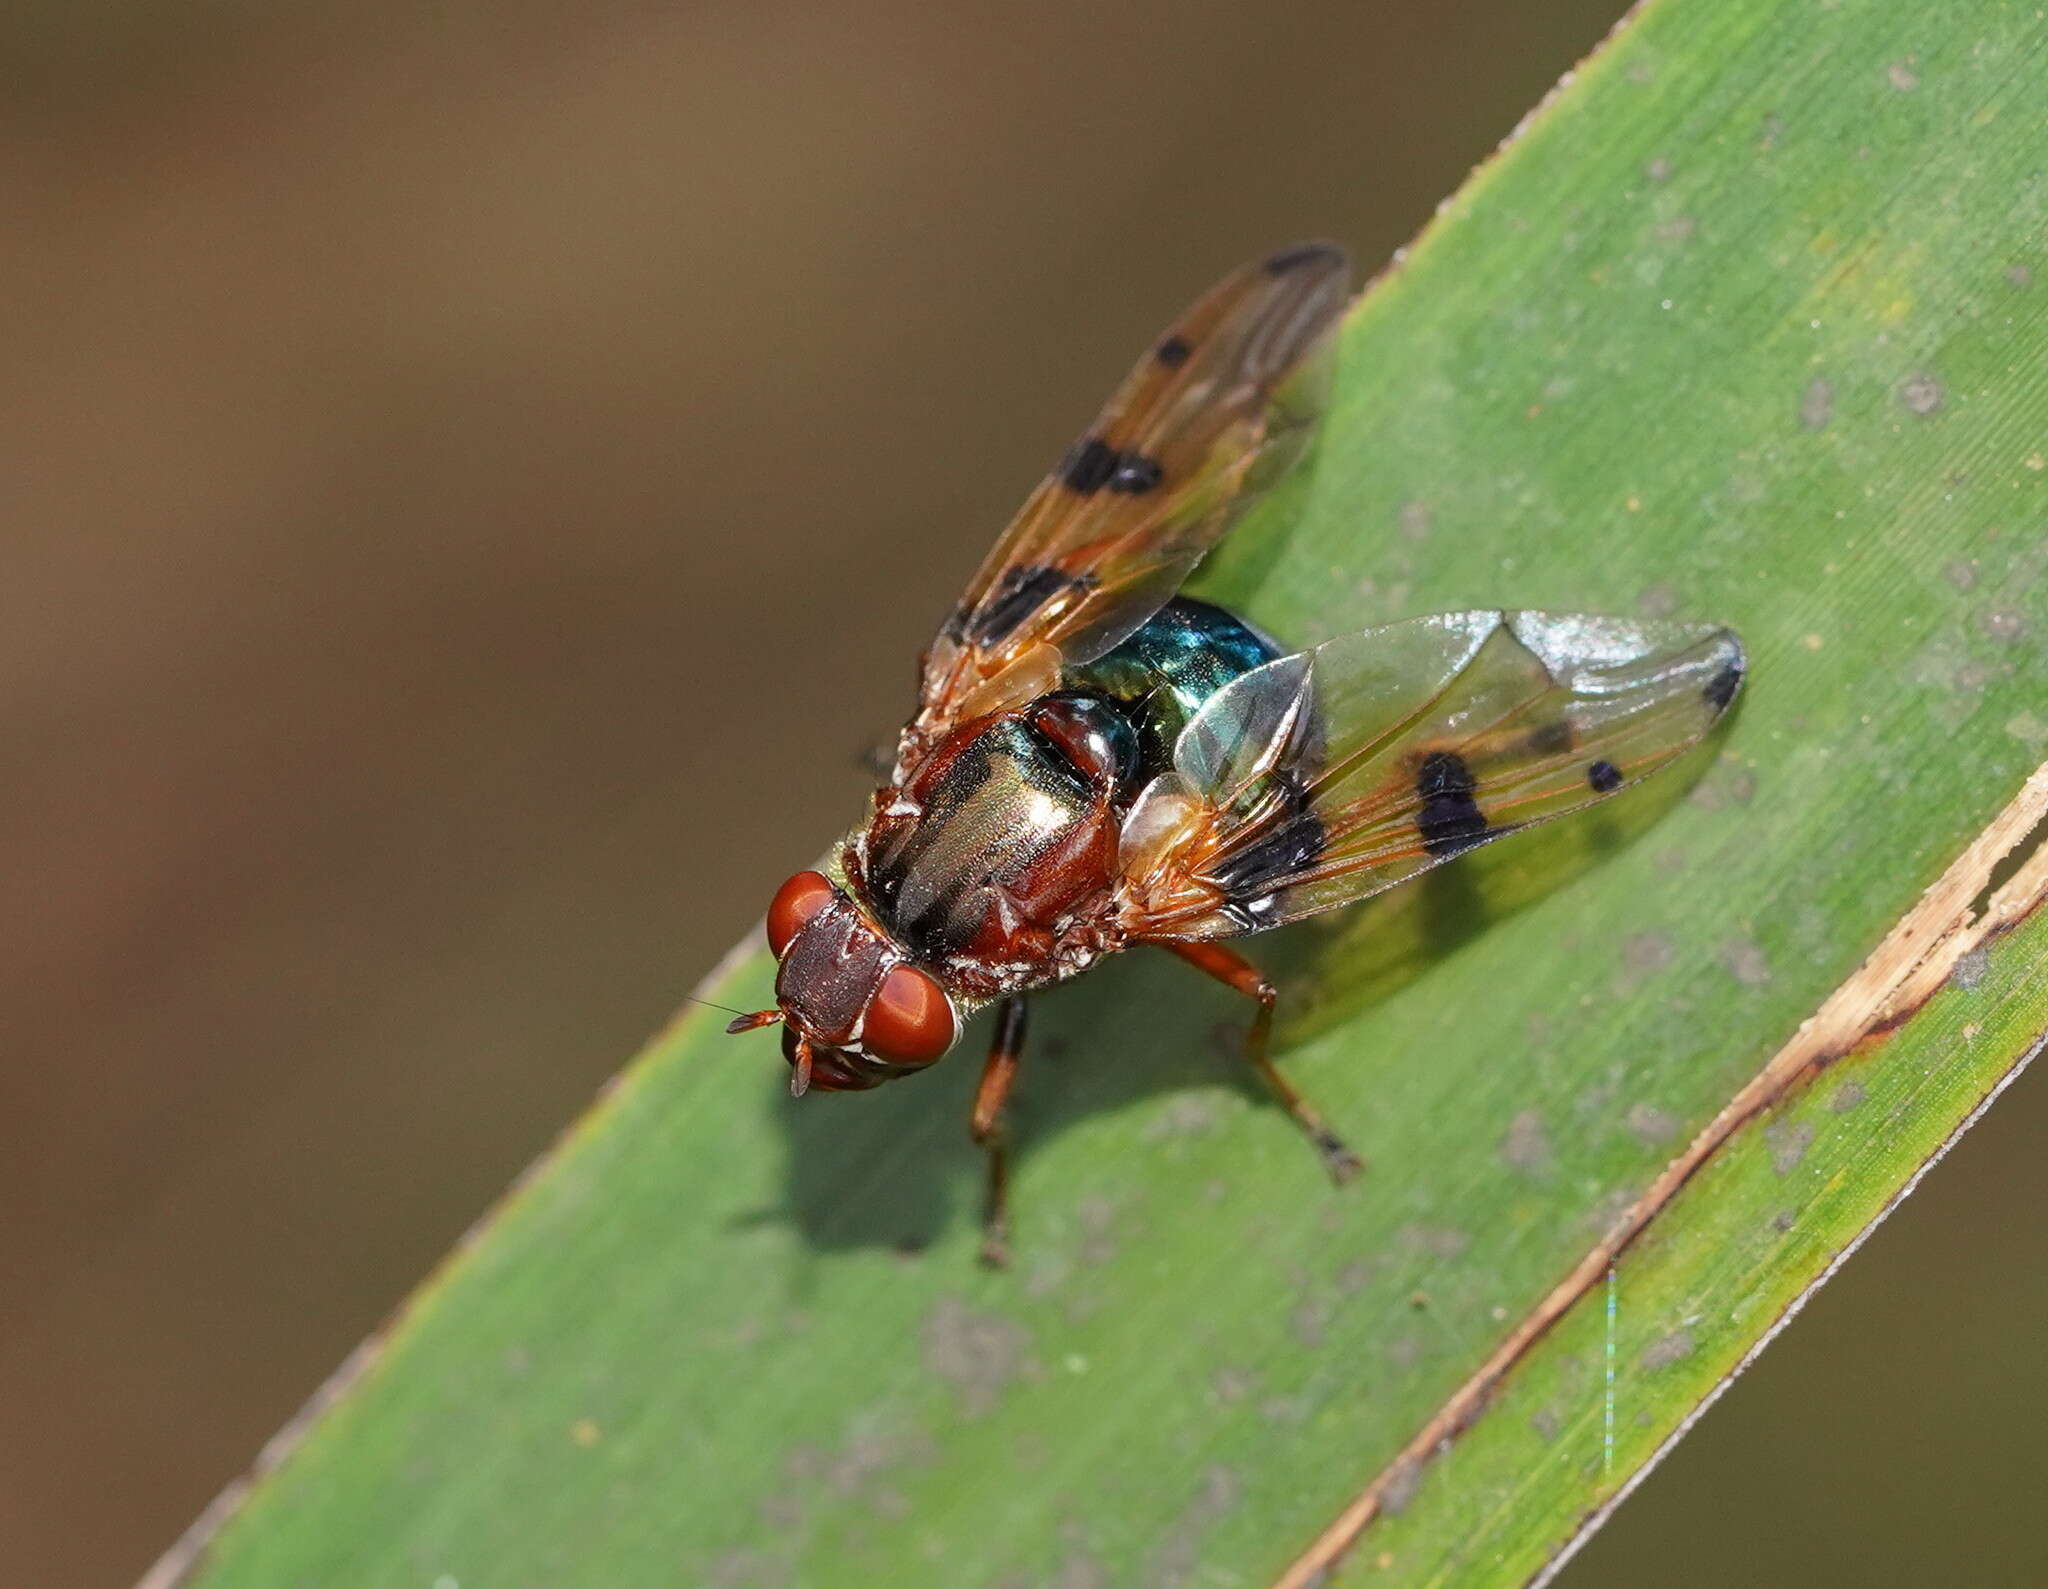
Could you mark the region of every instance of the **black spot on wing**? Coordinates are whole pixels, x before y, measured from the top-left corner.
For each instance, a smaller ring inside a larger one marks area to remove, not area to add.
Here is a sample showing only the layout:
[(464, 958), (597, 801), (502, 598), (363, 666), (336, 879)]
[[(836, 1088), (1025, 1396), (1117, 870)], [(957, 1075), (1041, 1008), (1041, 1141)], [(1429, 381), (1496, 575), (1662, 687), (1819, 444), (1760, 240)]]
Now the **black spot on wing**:
[(1155, 357), (1160, 363), (1170, 367), (1178, 367), (1184, 363), (1190, 355), (1192, 348), (1187, 340), (1176, 335), (1167, 338), (1155, 348)]
[(1078, 442), (1069, 451), (1058, 468), (1058, 477), (1067, 488), (1083, 495), (1093, 494), (1111, 481), (1121, 463), (1121, 455), (1100, 438), (1090, 436)]
[(1090, 582), (1047, 565), (1009, 567), (981, 604), (954, 627), (957, 639), (981, 646), (997, 646), (1007, 639), (1037, 610), (1065, 590), (1086, 588)]
[(1263, 831), (1255, 841), (1227, 855), (1209, 875), (1231, 895), (1241, 897), (1266, 892), (1275, 884), (1309, 864), (1324, 848), (1327, 834), (1310, 807), (1306, 789), (1297, 775), (1283, 771), (1274, 774), (1277, 813), (1263, 824)]
[(1741, 662), (1730, 662), (1711, 679), (1702, 691), (1703, 697), (1708, 704), (1717, 711), (1725, 711), (1737, 694), (1744, 677), (1744, 670)]
[(1299, 809), (1284, 818), (1261, 838), (1230, 856), (1214, 870), (1214, 879), (1233, 895), (1241, 896), (1269, 891), (1269, 885), (1307, 866), (1321, 851), (1327, 839), (1322, 824), (1310, 810)]
[(1105, 487), (1116, 493), (1137, 495), (1154, 489), (1163, 479), (1163, 469), (1158, 461), (1133, 451), (1119, 451), (1098, 437), (1089, 437), (1074, 445), (1060, 464), (1057, 475), (1063, 485), (1080, 495), (1091, 495)]
[(1615, 764), (1604, 759), (1593, 762), (1587, 769), (1587, 782), (1594, 792), (1602, 794), (1609, 793), (1620, 787), (1623, 781), (1623, 774)]
[(1229, 896), (1222, 912), (1246, 933), (1268, 925), (1278, 886), (1310, 865), (1327, 845), (1325, 827), (1310, 808), (1304, 785), (1293, 774), (1280, 773), (1283, 808), (1258, 839), (1226, 857), (1210, 874)]
[(1121, 455), (1118, 466), (1108, 483), (1112, 492), (1131, 495), (1143, 494), (1155, 488), (1163, 479), (1163, 468), (1157, 460), (1128, 452)]
[(1333, 264), (1342, 262), (1345, 256), (1342, 250), (1330, 243), (1313, 242), (1297, 245), (1278, 252), (1265, 259), (1264, 267), (1270, 275), (1282, 275), (1319, 263)]
[(1426, 851), (1433, 856), (1453, 856), (1482, 841), (1489, 827), (1474, 798), (1476, 785), (1466, 764), (1455, 752), (1433, 751), (1425, 756), (1418, 770), (1416, 789), (1420, 805), (1415, 822)]

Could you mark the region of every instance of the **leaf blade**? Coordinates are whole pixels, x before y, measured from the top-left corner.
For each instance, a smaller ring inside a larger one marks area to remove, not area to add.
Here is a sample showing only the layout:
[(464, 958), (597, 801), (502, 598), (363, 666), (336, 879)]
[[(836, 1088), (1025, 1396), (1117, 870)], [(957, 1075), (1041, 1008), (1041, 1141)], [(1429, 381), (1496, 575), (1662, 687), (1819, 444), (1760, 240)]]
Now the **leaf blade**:
[[(1041, 1027), (1067, 1043), (1026, 1077), (1019, 1272), (1005, 1281), (972, 1270), (974, 1163), (960, 1132), (968, 1068), (807, 1113), (781, 1101), (774, 1065), (686, 1016), (407, 1312), (382, 1351), (182, 1577), (208, 1585), (411, 1580), (515, 1584), (915, 1580), (938, 1552), (959, 1584), (1097, 1570), (1117, 1582), (1186, 1578), (1199, 1563), (1260, 1582), (1282, 1571), (1585, 1252), (1615, 1198), (1643, 1185), (1856, 966), (2009, 797), (2048, 739), (2015, 649), (2044, 631), (2039, 523), (2047, 311), (2009, 272), (2035, 268), (2048, 207), (2019, 110), (2043, 49), (2026, 11), (1978, 0), (1926, 19), (1884, 10), (1665, 0), (1646, 9), (1447, 210), (1406, 263), (1353, 313), (1319, 467), (1225, 550), (1203, 585), (1297, 642), (1420, 611), (1497, 602), (1732, 621), (1754, 654), (1753, 695), (1694, 795), (1649, 833), (1553, 886), (1542, 873), (1563, 851), (1470, 862), (1471, 890), (1425, 892), (1274, 952), (1300, 958), (1288, 1066), (1376, 1164), (1354, 1196), (1333, 1198), (1283, 1123), (1240, 1088), (1208, 1034), (1238, 1013), (1134, 962), (1047, 1001)], [(1551, 1475), (1516, 1443), (1566, 1382), (1530, 1374), (1474, 1426), (1345, 1570), (1507, 1584), (1536, 1571), (1619, 1479), (1552, 1486), (1483, 1571), (1453, 1549), (1497, 1488), (1443, 1494), (1456, 1462)], [(2016, 971), (2038, 918), (1989, 953), (2002, 1022), (1913, 1116), (1920, 1151), (1967, 1113), (1970, 1078), (2017, 1063), (2048, 999)], [(1911, 1164), (1863, 1159), (1819, 1243), (1864, 1227)], [(1713, 1381), (1741, 1332), (1705, 1336), (1658, 1371)], [(1625, 1290), (1635, 1359), (1685, 1324)], [(756, 1005), (767, 981), (757, 956), (716, 978), (709, 996)], [(1968, 1022), (1944, 993), (1921, 1039), (1947, 1054)], [(1663, 1425), (1617, 1428), (1616, 1469), (1642, 1461)], [(1781, 1189), (1768, 1140), (1729, 1170)], [(1790, 1112), (1815, 1130), (1789, 1174), (1828, 1162), (1826, 1121)], [(1870, 1098), (1893, 1066), (1903, 1045), (1858, 1062)], [(1481, 887), (1520, 903), (1480, 933)], [(1660, 1407), (1667, 1425), (1701, 1388), (1687, 1380)]]

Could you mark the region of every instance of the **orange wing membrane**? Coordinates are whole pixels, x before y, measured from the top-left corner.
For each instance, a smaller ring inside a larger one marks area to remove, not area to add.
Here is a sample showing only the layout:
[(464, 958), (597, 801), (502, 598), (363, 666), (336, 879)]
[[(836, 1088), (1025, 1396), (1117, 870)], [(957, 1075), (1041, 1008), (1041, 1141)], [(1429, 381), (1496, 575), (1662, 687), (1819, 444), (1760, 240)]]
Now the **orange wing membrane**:
[(1471, 848), (1598, 801), (1645, 776), (1701, 739), (1732, 703), (1743, 677), (1744, 657), (1735, 635), (1722, 627), (1482, 609), (1413, 619), (1351, 634), (1245, 673), (1207, 701), (1176, 740), (1173, 768), (1150, 783), (1125, 822), (1120, 859), (1119, 922), (1132, 938), (1186, 942), (1235, 936), (1335, 908), (1386, 889)]
[(899, 745), (897, 782), (954, 726), (1058, 688), (1061, 669), (1091, 661), (1131, 634), (1162, 606), (1237, 518), (1305, 449), (1328, 392), (1333, 329), (1348, 299), (1349, 263), (1335, 244), (1311, 243), (1288, 249), (1229, 277), (1192, 308), (1141, 360), (1093, 425), (1037, 489), (996, 545), (923, 659), (919, 711)]

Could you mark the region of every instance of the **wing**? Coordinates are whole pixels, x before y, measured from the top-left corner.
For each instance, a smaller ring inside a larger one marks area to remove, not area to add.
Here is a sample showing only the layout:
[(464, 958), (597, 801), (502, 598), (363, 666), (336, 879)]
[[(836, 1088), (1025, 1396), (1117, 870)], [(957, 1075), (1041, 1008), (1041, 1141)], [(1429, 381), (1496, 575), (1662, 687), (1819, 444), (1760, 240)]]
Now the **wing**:
[(1262, 666), (1234, 680), (1205, 703), (1177, 740), (1173, 768), (1149, 784), (1126, 821), (1119, 866), (1121, 921), (1132, 937), (1187, 940), (1232, 936), (1314, 914), (1371, 895), (1481, 844), (1594, 803), (1647, 775), (1701, 739), (1732, 703), (1743, 677), (1744, 655), (1733, 631), (1710, 626), (1487, 610), (1436, 615), (1365, 630)]
[(1141, 360), (1095, 422), (1033, 494), (990, 554), (923, 659), (919, 714), (904, 734), (898, 776), (952, 726), (1055, 688), (1061, 668), (1092, 660), (1134, 631), (1170, 597), (1241, 512), (1303, 452), (1327, 392), (1332, 329), (1348, 298), (1349, 259), (1334, 245), (1317, 243), (1286, 250), (1229, 277), (1193, 307)]

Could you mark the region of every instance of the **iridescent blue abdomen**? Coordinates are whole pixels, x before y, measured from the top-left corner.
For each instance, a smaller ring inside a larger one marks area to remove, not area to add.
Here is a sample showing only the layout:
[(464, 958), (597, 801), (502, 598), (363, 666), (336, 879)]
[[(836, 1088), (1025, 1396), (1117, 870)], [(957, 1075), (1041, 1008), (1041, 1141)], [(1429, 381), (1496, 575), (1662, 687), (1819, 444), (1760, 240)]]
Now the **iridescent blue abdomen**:
[(1130, 722), (1137, 737), (1137, 764), (1131, 787), (1138, 787), (1170, 766), (1173, 746), (1183, 726), (1209, 697), (1234, 679), (1284, 653), (1271, 639), (1220, 607), (1185, 596), (1171, 600), (1133, 634), (1094, 662), (1067, 671), (1064, 690), (1114, 701)]

